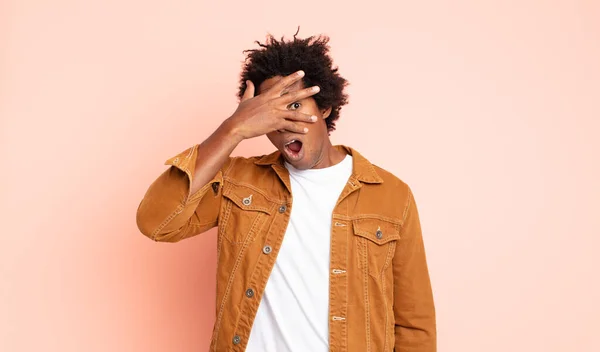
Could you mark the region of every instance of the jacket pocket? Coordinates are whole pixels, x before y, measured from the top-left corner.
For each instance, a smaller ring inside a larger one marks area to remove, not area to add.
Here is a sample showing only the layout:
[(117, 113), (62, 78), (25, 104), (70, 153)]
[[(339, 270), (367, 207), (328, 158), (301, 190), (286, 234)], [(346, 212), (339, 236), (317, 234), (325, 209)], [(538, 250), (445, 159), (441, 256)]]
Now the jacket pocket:
[(374, 217), (359, 217), (352, 220), (353, 230), (355, 238), (355, 247), (357, 250), (357, 256), (358, 264), (363, 271), (367, 272), (376, 279), (380, 279), (384, 271), (389, 266), (395, 250), (396, 243), (400, 238), (400, 221), (386, 220)]
[(264, 192), (253, 186), (226, 182), (223, 187), (223, 196), (226, 203), (224, 207), (224, 212), (221, 217), (222, 221), (220, 225), (221, 235), (234, 244), (240, 244), (254, 241), (257, 236), (271, 217), (277, 203), (268, 199)]

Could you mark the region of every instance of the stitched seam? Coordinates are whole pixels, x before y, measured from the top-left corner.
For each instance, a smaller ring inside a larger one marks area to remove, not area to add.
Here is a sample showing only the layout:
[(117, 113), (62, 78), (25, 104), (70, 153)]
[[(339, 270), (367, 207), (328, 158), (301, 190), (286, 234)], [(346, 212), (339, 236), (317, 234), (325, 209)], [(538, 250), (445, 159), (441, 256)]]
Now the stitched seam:
[(199, 223), (194, 224), (190, 223), (189, 226), (198, 227), (211, 226), (215, 226), (217, 223), (217, 221), (213, 221), (209, 222)]
[[(191, 187), (191, 183), (192, 178), (191, 173), (189, 170), (189, 161), (190, 157), (196, 149), (197, 149), (198, 145), (194, 145), (193, 147), (189, 148), (188, 153), (184, 158), (181, 164), (175, 161), (179, 160), (179, 155), (172, 159), (174, 161), (168, 162), (168, 160), (165, 164), (178, 169), (184, 172), (188, 177), (189, 182)], [(184, 204), (190, 199), (192, 195), (190, 194), (191, 188), (190, 186), (188, 192)]]
[(222, 246), (224, 236), (224, 232), (231, 212), (231, 203), (226, 203), (225, 208), (223, 211), (224, 217), (223, 215), (223, 219), (219, 221), (219, 225), (217, 235), (218, 233), (217, 260), (218, 260)]
[(391, 242), (388, 247), (388, 251), (384, 265), (381, 271), (380, 275), (383, 275), (385, 271), (389, 266), (390, 262), (391, 264), (391, 259), (393, 256), (394, 251), (396, 244), (396, 242)]
[(376, 171), (373, 164), (369, 162), (370, 171), (376, 175), (375, 180), (378, 182), (383, 183), (383, 180)]
[[(335, 294), (335, 290), (333, 286), (333, 282), (329, 274), (329, 281), (328, 286), (329, 284), (328, 311), (328, 318), (331, 317), (331, 320), (328, 319), (330, 349), (333, 342), (334, 344), (335, 338), (331, 338), (335, 333), (333, 321), (335, 321), (335, 316), (336, 312), (334, 311), (333, 306), (336, 300), (333, 296)], [(335, 242), (336, 238), (333, 234), (333, 230), (330, 230), (331, 234), (330, 239), (330, 253), (335, 249)], [(331, 255), (330, 260), (330, 267), (335, 256)]]
[[(208, 190), (209, 187), (215, 182), (221, 182), (218, 180), (216, 180), (217, 176), (210, 181), (199, 189), (195, 193), (191, 194), (188, 191), (188, 195), (187, 195), (184, 203), (186, 204), (193, 199), (198, 198), (202, 198)], [(187, 173), (189, 179), (191, 180), (191, 177), (189, 173)], [(189, 191), (191, 191), (191, 187), (190, 187)], [(190, 181), (190, 186), (191, 186), (191, 182)]]
[(272, 216), (271, 216), (266, 220), (268, 221), (270, 220), (269, 226), (268, 226), (265, 238), (265, 241), (263, 242), (263, 246), (268, 244), (269, 235), (271, 232), (271, 230), (276, 220), (276, 217)]
[(186, 157), (188, 159), (192, 156), (193, 152), (197, 149), (198, 145), (199, 144), (195, 145), (191, 148), (190, 148), (188, 153)]
[(391, 262), (392, 254), (395, 250), (396, 242), (392, 242), (389, 247), (385, 265), (381, 272), (381, 278), (383, 295), (385, 311), (385, 323), (384, 338), (385, 336), (384, 343), (384, 352), (387, 346), (388, 340), (388, 329), (389, 315), (387, 295), (386, 288), (385, 271)]
[(264, 190), (261, 189), (251, 184), (236, 181), (236, 180), (228, 176), (224, 176), (224, 180), (226, 180), (230, 183), (235, 185), (249, 188), (255, 191), (261, 195), (268, 200), (275, 203), (284, 203), (285, 201), (286, 200), (278, 199), (274, 198), (265, 193)]
[[(336, 202), (336, 207), (344, 200), (354, 192), (359, 191), (362, 187), (362, 183), (361, 183), (357, 180), (351, 176), (348, 181), (350, 184), (357, 188), (350, 189), (344, 188), (344, 189), (340, 195), (340, 196)], [(351, 181), (355, 181), (357, 185), (355, 186)]]
[[(231, 276), (225, 293), (220, 305), (219, 309), (219, 313), (217, 319), (215, 323), (215, 328), (213, 334), (213, 338), (212, 347), (215, 352), (218, 344), (218, 337), (220, 330), (220, 325), (223, 313), (224, 306), (230, 287), (231, 281), (233, 276)], [(217, 255), (219, 256), (223, 238), (226, 225), (230, 215), (231, 211), (231, 203), (227, 203), (225, 207), (224, 213), (225, 215), (223, 221), (222, 219), (223, 226), (218, 228), (218, 241), (219, 239), (221, 244), (218, 249)], [(231, 163), (222, 176), (224, 179), (231, 169), (237, 160), (237, 156), (231, 159)]]
[(370, 337), (371, 339), (370, 332), (370, 314), (369, 297), (368, 282), (369, 274), (368, 269), (369, 271), (368, 258), (368, 246), (365, 240), (362, 241), (363, 251), (363, 266), (364, 288), (364, 292), (365, 314), (366, 336), (367, 342), (367, 352), (371, 352), (370, 342), (371, 344)]
[(393, 218), (384, 216), (377, 214), (358, 214), (360, 215), (356, 215), (351, 219), (353, 220), (374, 219), (376, 219), (389, 222), (393, 224), (398, 224), (401, 222), (397, 219)]
[(408, 212), (412, 202), (411, 203), (412, 198), (412, 194), (413, 193), (409, 192), (409, 196), (407, 200), (407, 205), (406, 203), (405, 209), (403, 215), (402, 224), (403, 226), (405, 222), (408, 214)]
[[(230, 288), (230, 284), (233, 277), (232, 275), (229, 282), (225, 293), (221, 302), (217, 319), (215, 324), (215, 328), (213, 334), (214, 348), (216, 352), (216, 348), (218, 335), (220, 328), (220, 324), (222, 317), (224, 305)], [(222, 245), (225, 228), (231, 212), (231, 203), (228, 203), (224, 211), (225, 215), (223, 221), (223, 226), (218, 229), (218, 243), (217, 257), (220, 257), (220, 252)]]
[[(342, 351), (347, 351), (347, 344), (348, 328), (347, 324), (343, 324), (342, 329)], [(344, 311), (345, 315), (348, 315), (349, 288), (348, 281), (349, 275), (346, 275), (344, 279), (345, 279), (344, 283), (346, 288), (345, 299), (345, 304)], [(354, 238), (349, 236), (346, 230), (346, 247), (345, 268), (348, 269), (349, 267), (348, 262), (350, 245), (354, 242), (350, 240)], [(347, 216), (348, 213), (348, 204), (346, 202), (345, 210)]]
[[(240, 263), (244, 253), (247, 246), (247, 242), (245, 242), (236, 259), (236, 261), (232, 270), (230, 276), (227, 286), (220, 308), (217, 323), (219, 326), (215, 334), (215, 340), (218, 340), (218, 336), (220, 331), (220, 325), (222, 317), (223, 311), (224, 306), (228, 296), (231, 289), (235, 274)], [(239, 322), (239, 316), (238, 319)], [(237, 322), (236, 325), (237, 327)]]
[(191, 224), (191, 223), (187, 225), (188, 227), (199, 228), (199, 231), (205, 231), (217, 225), (218, 222), (217, 221), (213, 221), (213, 222), (202, 223), (196, 224)]
[(185, 172), (188, 177), (189, 183), (188, 188), (188, 193), (185, 200), (185, 204), (190, 199), (192, 195), (191, 192), (192, 177), (191, 173), (189, 169), (189, 162), (190, 161), (186, 160), (184, 165), (181, 165), (181, 169)]
[(238, 157), (233, 157), (231, 160), (231, 162), (227, 169), (225, 170), (224, 175), (224, 176), (228, 175), (230, 171), (233, 167), (233, 166), (237, 161), (240, 158)]
[[(245, 239), (241, 241), (235, 241), (227, 236), (225, 236), (225, 231), (224, 229), (226, 228), (227, 222), (232, 212), (233, 204), (235, 204), (237, 208), (239, 205), (229, 197), (225, 197), (231, 200), (231, 202), (226, 202), (226, 216), (224, 220), (223, 221), (223, 230), (220, 237), (224, 237), (228, 242), (234, 245), (237, 245), (244, 244), (245, 240)], [(266, 209), (266, 211), (262, 211), (262, 213), (266, 213), (269, 215), (267, 216), (272, 216), (271, 213), (276, 206), (276, 204), (271, 204), (272, 209)], [(254, 220), (255, 221), (260, 217), (260, 213), (259, 213)], [(248, 210), (242, 209), (242, 211), (246, 211)], [(250, 226), (254, 226), (254, 224)]]
[(383, 351), (386, 351), (386, 349), (388, 341), (388, 306), (386, 294), (386, 284), (385, 277), (383, 274), (383, 270), (382, 272), (381, 278), (382, 286), (383, 298), (384, 302), (385, 316), (384, 340), (384, 344)]
[[(244, 242), (244, 244), (237, 258), (228, 283), (228, 286), (225, 293), (225, 297), (228, 296), (235, 273), (241, 262), (244, 255), (244, 253), (248, 246), (251, 241), (247, 239), (251, 238), (256, 230), (258, 220), (261, 216), (257, 216), (253, 222)], [(240, 313), (238, 317), (234, 326), (237, 330), (240, 321), (244, 315), (243, 313), (243, 309), (240, 309)], [(247, 302), (243, 301), (242, 308), (248, 306)], [(245, 343), (247, 345), (247, 338)]]
[[(217, 267), (219, 270), (220, 257), (223, 241), (223, 233), (226, 224), (229, 217), (231, 207), (231, 203), (226, 203), (225, 207), (222, 211), (224, 215), (221, 221), (219, 221), (219, 225), (217, 231)], [(215, 352), (217, 345), (217, 341), (216, 337), (220, 328), (220, 323), (218, 322), (214, 324), (214, 329), (212, 338), (213, 342), (212, 341), (211, 347)], [(222, 311), (222, 306), (219, 311), (220, 315)], [(225, 299), (222, 299), (222, 305), (225, 301)], [(217, 298), (218, 296), (218, 290), (217, 292)]]
[[(258, 273), (260, 272), (256, 269), (262, 264), (263, 267), (265, 263), (261, 263), (262, 256), (259, 256), (259, 258), (251, 271), (252, 273), (250, 277), (250, 281), (248, 287), (254, 287), (255, 291), (255, 295), (254, 299), (256, 299), (260, 304), (261, 298), (262, 300), (262, 296), (261, 294), (259, 298), (258, 292), (259, 288), (255, 283), (257, 282), (255, 281), (260, 281), (261, 286), (262, 284), (262, 279), (260, 275)], [(245, 302), (241, 304), (247, 306), (252, 304), (250, 303), (245, 304), (246, 300)], [(254, 223), (253, 222), (252, 227), (255, 227), (255, 222), (258, 220), (256, 219)], [(250, 232), (255, 233), (258, 231), (254, 230), (256, 231), (252, 231)], [(264, 294), (264, 288), (260, 289), (262, 290)], [(238, 321), (242, 319), (241, 316)], [(258, 275), (259, 279), (256, 279)], [(268, 258), (265, 259), (268, 261)], [(268, 276), (267, 279), (268, 281)]]
[[(270, 217), (274, 216), (263, 212), (258, 212), (252, 224), (250, 229), (252, 230), (253, 226), (255, 226), (255, 222), (262, 216), (267, 217), (266, 222)], [(238, 245), (243, 244), (247, 241), (245, 237), (244, 239), (239, 241), (235, 241), (227, 236), (223, 237), (230, 243), (234, 245)], [(231, 208), (232, 206), (230, 202), (228, 206)], [(251, 242), (253, 242), (255, 238), (253, 238)], [(254, 231), (254, 234), (256, 234), (256, 231)], [(223, 232), (223, 235), (225, 235), (225, 232)]]
[(182, 204), (178, 205), (175, 211), (174, 211), (168, 216), (163, 221), (155, 230), (152, 234), (152, 236), (151, 236), (153, 240), (156, 240), (157, 235), (172, 219), (180, 213), (179, 210), (180, 206), (182, 208)]
[(392, 241), (400, 239), (400, 235), (399, 234), (397, 235), (387, 236), (385, 240), (376, 240), (372, 238), (372, 234), (368, 232), (364, 231), (355, 231), (354, 233), (355, 235), (366, 239), (378, 245), (383, 245), (388, 243)]
[(377, 214), (361, 214), (353, 216), (346, 216), (339, 214), (334, 214), (333, 218), (339, 220), (350, 221), (366, 219), (375, 219), (388, 222), (397, 225), (402, 223), (402, 220), (395, 218), (388, 217)]
[(258, 211), (266, 213), (270, 215), (271, 215), (271, 212), (268, 207), (263, 207), (251, 205), (245, 205), (236, 198), (238, 197), (230, 197), (232, 193), (228, 192), (223, 192), (223, 196), (229, 199), (234, 203), (241, 209), (244, 211)]

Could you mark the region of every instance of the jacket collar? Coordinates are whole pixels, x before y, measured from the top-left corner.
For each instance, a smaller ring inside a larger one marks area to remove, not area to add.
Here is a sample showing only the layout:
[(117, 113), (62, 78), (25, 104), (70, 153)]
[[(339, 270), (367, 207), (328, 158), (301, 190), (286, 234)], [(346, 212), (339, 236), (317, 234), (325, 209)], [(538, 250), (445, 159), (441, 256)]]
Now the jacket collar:
[[(357, 151), (347, 146), (341, 145), (337, 145), (333, 147), (343, 152), (344, 151), (352, 156), (353, 160), (353, 176), (361, 182), (377, 184), (383, 182), (383, 180), (376, 171), (374, 165), (372, 164)], [(255, 164), (260, 165), (277, 165), (284, 166), (284, 160), (279, 150), (272, 153), (261, 157), (255, 161)]]

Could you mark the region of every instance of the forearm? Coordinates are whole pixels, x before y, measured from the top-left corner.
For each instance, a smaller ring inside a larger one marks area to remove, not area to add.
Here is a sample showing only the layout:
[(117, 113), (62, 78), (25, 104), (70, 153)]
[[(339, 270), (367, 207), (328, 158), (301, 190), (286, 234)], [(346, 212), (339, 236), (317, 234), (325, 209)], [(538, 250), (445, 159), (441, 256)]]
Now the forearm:
[(191, 178), (190, 195), (194, 194), (210, 181), (224, 165), (233, 151), (243, 139), (237, 132), (233, 123), (229, 120), (225, 120), (214, 133), (198, 146), (197, 155), (195, 162), (195, 166)]

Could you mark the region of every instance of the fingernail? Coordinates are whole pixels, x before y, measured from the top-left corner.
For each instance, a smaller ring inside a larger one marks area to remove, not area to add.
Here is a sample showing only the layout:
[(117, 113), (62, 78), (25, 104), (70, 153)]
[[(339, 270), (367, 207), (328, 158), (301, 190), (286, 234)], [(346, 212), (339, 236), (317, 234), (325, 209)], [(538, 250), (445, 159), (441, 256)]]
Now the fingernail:
[(306, 133), (307, 131), (308, 133), (308, 128), (305, 127), (303, 131)]
[(304, 71), (301, 70), (297, 72), (298, 76), (302, 77), (302, 75), (303, 77), (305, 73), (304, 72)]
[(313, 115), (310, 117), (310, 120), (314, 122), (315, 121), (317, 120), (317, 116)]
[(316, 92), (320, 91), (320, 87), (316, 86), (314, 86), (313, 88), (312, 86), (312, 91)]

